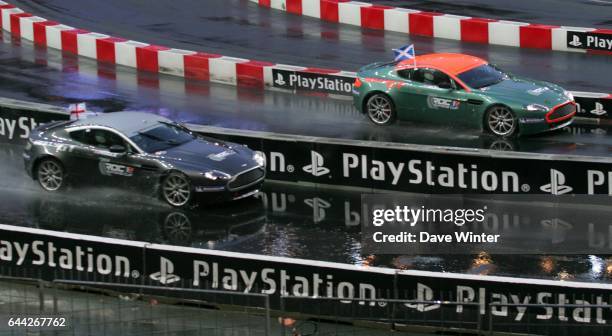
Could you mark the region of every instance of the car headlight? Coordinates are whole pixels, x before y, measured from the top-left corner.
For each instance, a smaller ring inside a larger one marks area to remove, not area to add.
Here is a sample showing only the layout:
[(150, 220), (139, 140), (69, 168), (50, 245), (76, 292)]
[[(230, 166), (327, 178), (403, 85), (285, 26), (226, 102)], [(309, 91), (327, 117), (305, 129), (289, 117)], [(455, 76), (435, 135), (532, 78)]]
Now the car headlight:
[(266, 159), (263, 153), (261, 152), (255, 152), (253, 155), (252, 159), (256, 162), (258, 166), (263, 167), (266, 165)]
[(538, 104), (529, 104), (531, 105), (527, 105), (523, 108), (528, 111), (547, 112), (549, 111), (549, 108), (545, 106)]
[(214, 181), (218, 179), (225, 180), (231, 179), (231, 175), (221, 171), (215, 170), (211, 170), (203, 173), (201, 174), (206, 178)]
[(574, 97), (572, 93), (568, 91), (564, 91), (564, 96), (571, 101), (574, 101)]

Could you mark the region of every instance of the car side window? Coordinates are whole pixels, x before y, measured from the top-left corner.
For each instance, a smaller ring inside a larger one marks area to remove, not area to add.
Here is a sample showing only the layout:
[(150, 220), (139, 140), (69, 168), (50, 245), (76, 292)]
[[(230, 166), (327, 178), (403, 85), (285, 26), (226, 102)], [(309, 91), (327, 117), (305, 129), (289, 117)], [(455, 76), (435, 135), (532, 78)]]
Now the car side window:
[(435, 69), (425, 68), (416, 69), (412, 72), (411, 79), (412, 81), (423, 83), (427, 85), (449, 87), (456, 87), (454, 82), (448, 75), (441, 71)]
[(74, 131), (70, 133), (71, 138), (84, 144), (96, 147), (101, 149), (108, 150), (111, 146), (116, 145), (124, 146), (131, 152), (131, 148), (124, 139), (115, 133), (110, 131), (99, 129), (84, 129), (82, 130)]
[(81, 129), (83, 130), (71, 131), (69, 134), (71, 138), (72, 139), (83, 144), (88, 145), (94, 146), (95, 144), (95, 139), (93, 138), (93, 134), (90, 129)]
[(397, 75), (401, 78), (408, 80), (412, 80), (413, 74), (413, 72), (416, 70), (414, 69), (405, 69), (397, 71)]

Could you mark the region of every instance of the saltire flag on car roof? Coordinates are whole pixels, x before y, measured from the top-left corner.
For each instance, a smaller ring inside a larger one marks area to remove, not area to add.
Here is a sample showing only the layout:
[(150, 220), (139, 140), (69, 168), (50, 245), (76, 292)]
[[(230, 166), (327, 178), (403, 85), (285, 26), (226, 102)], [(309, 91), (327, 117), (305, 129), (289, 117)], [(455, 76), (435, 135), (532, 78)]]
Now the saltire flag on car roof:
[(415, 53), (414, 46), (415, 45), (411, 44), (395, 49), (393, 49), (395, 59), (393, 60), (398, 61), (407, 60), (411, 59), (415, 59)]

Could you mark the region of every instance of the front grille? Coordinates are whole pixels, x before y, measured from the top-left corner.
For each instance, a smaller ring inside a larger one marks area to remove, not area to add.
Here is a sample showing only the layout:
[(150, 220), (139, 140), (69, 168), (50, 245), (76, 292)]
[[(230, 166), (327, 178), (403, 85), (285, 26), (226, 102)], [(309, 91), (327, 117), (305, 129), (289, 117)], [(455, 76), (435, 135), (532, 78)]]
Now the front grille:
[(550, 122), (554, 122), (561, 118), (565, 117), (575, 112), (576, 112), (576, 107), (574, 104), (570, 103), (566, 103), (566, 104), (559, 107), (555, 109), (548, 114), (548, 119)]
[(233, 180), (229, 182), (228, 187), (229, 190), (236, 190), (250, 185), (258, 181), (264, 177), (265, 173), (264, 169), (260, 168), (256, 168), (242, 173), (236, 176)]

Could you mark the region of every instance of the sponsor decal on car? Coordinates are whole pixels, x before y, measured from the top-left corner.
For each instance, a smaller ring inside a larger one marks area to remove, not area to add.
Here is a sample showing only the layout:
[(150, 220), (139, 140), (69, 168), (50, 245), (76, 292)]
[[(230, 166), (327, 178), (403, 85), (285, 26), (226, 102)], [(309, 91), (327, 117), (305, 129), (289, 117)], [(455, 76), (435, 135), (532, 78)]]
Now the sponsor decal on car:
[(460, 105), (460, 101), (451, 99), (437, 97), (433, 96), (429, 96), (428, 99), (428, 106), (431, 108), (437, 108), (455, 110), (459, 109)]
[(528, 92), (528, 93), (535, 96), (539, 96), (545, 92), (546, 92), (550, 90), (548, 87), (541, 87), (539, 88), (538, 88), (526, 91)]
[(227, 157), (232, 155), (235, 154), (235, 151), (230, 150), (226, 150), (215, 154), (209, 154), (207, 157), (211, 160), (219, 162), (225, 160)]
[(546, 120), (543, 118), (526, 118), (524, 117), (519, 119), (519, 122), (523, 124), (535, 124), (544, 122)]
[(129, 177), (133, 176), (135, 169), (136, 168), (132, 167), (114, 163), (101, 161), (99, 165), (100, 171), (102, 175), (110, 176), (113, 175), (125, 176)]

